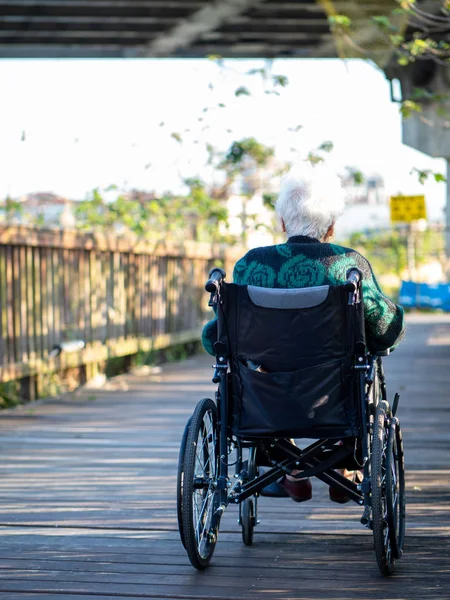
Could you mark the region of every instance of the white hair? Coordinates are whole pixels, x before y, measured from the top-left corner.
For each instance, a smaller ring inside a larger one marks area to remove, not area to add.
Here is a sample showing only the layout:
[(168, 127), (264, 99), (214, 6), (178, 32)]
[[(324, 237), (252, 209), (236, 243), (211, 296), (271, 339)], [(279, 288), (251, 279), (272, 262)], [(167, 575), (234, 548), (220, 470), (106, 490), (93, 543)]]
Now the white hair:
[(331, 169), (322, 163), (313, 165), (307, 161), (299, 166), (294, 167), (283, 177), (278, 198), (276, 204), (276, 212), (285, 225), (286, 231), (288, 237), (299, 235), (309, 236), (318, 239), (323, 239), (328, 229), (342, 213), (344, 208), (344, 196), (340, 179)]

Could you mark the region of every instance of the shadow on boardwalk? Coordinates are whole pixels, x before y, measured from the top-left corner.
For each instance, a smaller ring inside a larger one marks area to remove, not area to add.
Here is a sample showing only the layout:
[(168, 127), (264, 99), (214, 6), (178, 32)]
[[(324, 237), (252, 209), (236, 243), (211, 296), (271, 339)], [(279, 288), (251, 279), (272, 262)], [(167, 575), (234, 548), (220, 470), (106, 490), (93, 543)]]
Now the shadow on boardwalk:
[(2, 529), (0, 572), (0, 596), (8, 600), (32, 598), (54, 600), (124, 598), (307, 599), (380, 598), (449, 598), (450, 459), (450, 317), (421, 316), (410, 318), (407, 340), (397, 352), (385, 360), (390, 398), (397, 389), (401, 394), (399, 414), (403, 426), (407, 469), (408, 532), (405, 553), (393, 578), (385, 581), (378, 573), (370, 532), (359, 524), (360, 508), (331, 504), (325, 486), (314, 479), (313, 501), (298, 505), (287, 499), (261, 499), (260, 506), (261, 523), (255, 531), (255, 546), (244, 548), (236, 521), (237, 509), (231, 506), (225, 516), (212, 566), (201, 574), (192, 569), (177, 535), (175, 489), (177, 456), (182, 430), (198, 398), (214, 395), (209, 357), (203, 356), (163, 368), (162, 374), (147, 376), (131, 375), (117, 379), (107, 388), (0, 413), (2, 472), (0, 487), (0, 522)]

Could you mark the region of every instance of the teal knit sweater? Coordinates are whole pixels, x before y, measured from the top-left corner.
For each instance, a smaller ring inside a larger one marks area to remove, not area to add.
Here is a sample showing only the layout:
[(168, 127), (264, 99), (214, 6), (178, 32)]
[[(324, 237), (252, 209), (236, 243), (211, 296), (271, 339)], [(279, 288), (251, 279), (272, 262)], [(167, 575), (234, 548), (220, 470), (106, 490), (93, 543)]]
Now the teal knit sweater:
[[(384, 296), (376, 280), (369, 262), (359, 253), (351, 249), (328, 243), (322, 243), (313, 238), (302, 236), (295, 236), (288, 239), (287, 243), (271, 246), (252, 249), (236, 263), (233, 274), (233, 282), (237, 284), (276, 288), (303, 288), (330, 284), (334, 285), (344, 283), (349, 269), (356, 266), (362, 273), (362, 282), (367, 344), (372, 352), (394, 347), (399, 344), (404, 334), (403, 321), (403, 309)], [(205, 325), (202, 336), (203, 346), (208, 353), (214, 354), (213, 345), (217, 338), (216, 320), (214, 319)]]

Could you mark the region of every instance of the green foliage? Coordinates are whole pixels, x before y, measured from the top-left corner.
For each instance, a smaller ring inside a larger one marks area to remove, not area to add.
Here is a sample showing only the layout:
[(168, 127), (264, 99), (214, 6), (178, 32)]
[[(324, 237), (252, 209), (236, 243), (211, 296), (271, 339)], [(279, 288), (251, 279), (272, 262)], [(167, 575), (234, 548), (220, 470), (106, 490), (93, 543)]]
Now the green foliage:
[(332, 151), (334, 147), (334, 145), (332, 141), (324, 141), (317, 149), (328, 153)]
[(422, 106), (418, 103), (412, 100), (404, 100), (400, 105), (400, 111), (404, 119), (408, 118), (415, 113), (422, 113)]
[(393, 31), (398, 31), (398, 29), (391, 21), (388, 16), (383, 15), (379, 15), (381, 16), (374, 16), (373, 15), (372, 20), (381, 30), (390, 32)]
[[(368, 259), (378, 280), (383, 279), (383, 276), (392, 275), (396, 277), (399, 283), (407, 268), (407, 231), (403, 229), (393, 230), (387, 230), (360, 232), (352, 234), (342, 245), (355, 249)], [(415, 240), (416, 256), (416, 266), (427, 264), (431, 259), (440, 260), (444, 254), (444, 234), (440, 231), (429, 229), (424, 232), (417, 232)], [(382, 286), (385, 293), (394, 297), (398, 290), (398, 286), (389, 288)]]
[(19, 219), (24, 213), (24, 208), (21, 202), (17, 201), (13, 199), (8, 196), (5, 200), (3, 206), (0, 206), (0, 212), (2, 212), (4, 216), (5, 221), (8, 223), (15, 219)]
[(339, 14), (337, 15), (332, 15), (328, 16), (328, 22), (332, 31), (340, 33), (347, 33), (350, 29), (352, 25), (351, 19), (345, 15)]
[(364, 183), (365, 179), (364, 175), (359, 169), (351, 168), (347, 168), (351, 177), (352, 177), (353, 181), (355, 185), (361, 185)]
[(263, 203), (264, 206), (271, 209), (275, 212), (275, 205), (277, 198), (277, 194), (275, 193), (263, 193), (262, 197)]
[(236, 97), (243, 96), (249, 96), (251, 95), (249, 90), (246, 87), (242, 86), (235, 90), (235, 95)]
[(285, 87), (288, 85), (288, 79), (286, 76), (282, 75), (274, 75), (272, 78), (272, 79), (274, 86), (278, 86)]
[(274, 155), (274, 149), (266, 146), (259, 142), (254, 137), (250, 137), (234, 142), (227, 153), (223, 165), (226, 166), (242, 166), (245, 159), (248, 158), (252, 159), (260, 168), (267, 164), (268, 159)]
[(416, 167), (413, 167), (409, 174), (416, 173), (418, 177), (418, 181), (423, 185), (428, 179), (431, 175), (434, 178), (435, 182), (446, 182), (446, 178), (443, 174), (438, 172), (434, 172), (430, 169), (420, 169)]
[(180, 237), (202, 241), (217, 241), (221, 239), (220, 230), (221, 224), (227, 224), (227, 209), (221, 201), (209, 195), (203, 182), (198, 179), (189, 179), (184, 182), (188, 189), (188, 196), (179, 196), (169, 193), (156, 197), (144, 193), (134, 192), (134, 196), (120, 195), (112, 202), (106, 203), (98, 189), (93, 190), (91, 197), (76, 206), (75, 213), (78, 228), (85, 230), (95, 230), (107, 233), (119, 229), (131, 232), (137, 236), (155, 239), (170, 237)]
[(348, 246), (356, 250), (365, 256), (371, 264), (376, 275), (393, 274), (400, 276), (407, 265), (407, 256), (406, 245), (404, 237), (399, 231), (389, 230), (390, 231), (372, 232), (360, 232), (352, 234), (348, 241)]
[(312, 151), (311, 150), (308, 154), (307, 158), (306, 160), (310, 162), (310, 163), (314, 165), (320, 163), (324, 161), (324, 158), (321, 156)]

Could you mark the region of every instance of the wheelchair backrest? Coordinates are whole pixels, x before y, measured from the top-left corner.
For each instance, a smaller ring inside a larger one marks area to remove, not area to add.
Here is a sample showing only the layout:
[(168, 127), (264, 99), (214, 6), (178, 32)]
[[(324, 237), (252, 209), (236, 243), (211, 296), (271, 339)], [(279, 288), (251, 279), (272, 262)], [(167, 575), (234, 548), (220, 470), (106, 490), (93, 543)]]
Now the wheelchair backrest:
[[(280, 435), (296, 437), (342, 437), (357, 434), (356, 412), (353, 403), (353, 358), (356, 341), (364, 342), (362, 303), (349, 304), (346, 286), (323, 286), (299, 289), (274, 289), (223, 283), (221, 287), (221, 304), (218, 311), (219, 329), (219, 340), (226, 345), (230, 361), (233, 385), (233, 429), (241, 435)], [(261, 365), (261, 371), (254, 370)]]
[(218, 312), (220, 338), (226, 345), (230, 356), (260, 364), (268, 371), (290, 371), (352, 354), (356, 339), (363, 340), (364, 336), (361, 320), (362, 303), (350, 306), (348, 302), (348, 293), (344, 286), (327, 285), (309, 288), (289, 289), (267, 288), (222, 283), (222, 305)]

